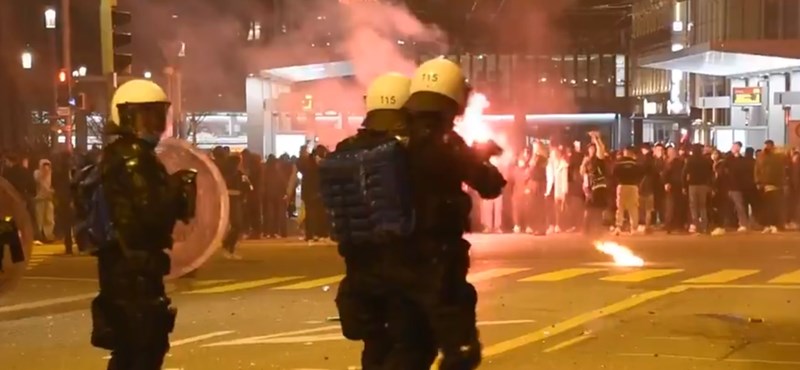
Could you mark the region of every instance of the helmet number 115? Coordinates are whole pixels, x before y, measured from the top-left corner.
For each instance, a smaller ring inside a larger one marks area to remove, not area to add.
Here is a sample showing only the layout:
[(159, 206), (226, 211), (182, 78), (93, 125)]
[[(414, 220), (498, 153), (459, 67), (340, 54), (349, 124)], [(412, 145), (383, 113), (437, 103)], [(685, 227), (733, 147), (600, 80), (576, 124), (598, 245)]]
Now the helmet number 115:
[(392, 96), (394, 95), (390, 96), (381, 96), (380, 99), (382, 104), (395, 104), (397, 103), (397, 99), (396, 96)]
[(438, 82), (439, 78), (438, 73), (425, 73), (421, 75), (423, 81), (428, 82)]

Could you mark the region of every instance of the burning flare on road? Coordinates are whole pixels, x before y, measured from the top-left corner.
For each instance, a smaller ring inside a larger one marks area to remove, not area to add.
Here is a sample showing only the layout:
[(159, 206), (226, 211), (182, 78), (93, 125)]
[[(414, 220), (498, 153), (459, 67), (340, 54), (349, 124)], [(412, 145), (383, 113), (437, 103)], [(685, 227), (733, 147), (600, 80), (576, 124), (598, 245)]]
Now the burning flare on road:
[(614, 263), (618, 266), (633, 267), (637, 267), (644, 266), (644, 260), (636, 255), (628, 248), (622, 246), (617, 243), (609, 241), (598, 241), (594, 243), (596, 249), (601, 252), (612, 257), (614, 259)]

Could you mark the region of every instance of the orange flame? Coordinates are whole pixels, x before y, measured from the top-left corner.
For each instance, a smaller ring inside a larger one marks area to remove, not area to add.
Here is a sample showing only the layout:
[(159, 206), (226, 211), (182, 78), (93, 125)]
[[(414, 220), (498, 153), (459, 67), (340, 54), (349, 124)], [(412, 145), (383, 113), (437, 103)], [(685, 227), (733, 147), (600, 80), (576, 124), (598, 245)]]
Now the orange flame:
[(618, 266), (633, 267), (637, 267), (644, 266), (645, 263), (643, 259), (637, 256), (628, 248), (622, 246), (617, 243), (608, 241), (602, 242), (599, 241), (594, 243), (596, 249), (601, 252), (612, 257), (614, 259), (614, 263)]
[(485, 111), (490, 105), (488, 98), (483, 93), (472, 93), (469, 99), (463, 115), (455, 120), (455, 130), (465, 141), (468, 145), (493, 140), (501, 147), (505, 149), (504, 153), (499, 157), (493, 158), (492, 163), (496, 165), (506, 166), (512, 163), (513, 159), (513, 154), (509, 149), (509, 144), (508, 139), (505, 134), (496, 130), (489, 124), (485, 118)]

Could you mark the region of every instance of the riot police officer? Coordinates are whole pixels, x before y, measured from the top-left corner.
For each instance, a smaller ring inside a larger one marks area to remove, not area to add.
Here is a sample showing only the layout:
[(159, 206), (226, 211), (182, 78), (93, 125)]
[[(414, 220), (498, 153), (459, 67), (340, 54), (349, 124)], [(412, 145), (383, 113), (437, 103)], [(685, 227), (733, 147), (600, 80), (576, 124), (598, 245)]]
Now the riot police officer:
[[(436, 356), (437, 350), (430, 329), (425, 323), (424, 311), (404, 294), (396, 294), (403, 291), (403, 285), (396, 279), (397, 271), (403, 271), (404, 266), (400, 263), (409, 252), (407, 239), (391, 238), (375, 241), (361, 242), (342, 236), (339, 240), (339, 253), (345, 259), (346, 275), (339, 287), (336, 300), (344, 336), (352, 340), (363, 341), (364, 345), (361, 360), (363, 370), (399, 369), (428, 369)], [(376, 78), (368, 87), (365, 99), (367, 114), (358, 133), (337, 144), (333, 157), (350, 152), (378, 147), (382, 144), (402, 140), (406, 133), (407, 114), (401, 109), (409, 94), (410, 78), (398, 73), (387, 73)], [(350, 227), (333, 208), (334, 236), (344, 233), (343, 227), (349, 227), (348, 232), (361, 232), (359, 225), (371, 225), (365, 212), (361, 218), (357, 216)], [(322, 161), (323, 187), (326, 185), (328, 162)], [(324, 188), (322, 193), (327, 194), (331, 189)]]
[(92, 303), (93, 330), (91, 339), (94, 346), (112, 351), (108, 370), (161, 370), (163, 359), (169, 348), (169, 334), (173, 330), (177, 311), (166, 294), (163, 279), (170, 271), (170, 258), (167, 252), (172, 246), (172, 233), (177, 219), (186, 222), (193, 216), (196, 193), (196, 172), (184, 169), (170, 176), (156, 154), (155, 149), (166, 128), (167, 112), (170, 104), (164, 91), (155, 83), (145, 80), (132, 80), (120, 86), (112, 97), (111, 120), (107, 126), (107, 133), (115, 138), (103, 148), (101, 159), (90, 175), (80, 176), (84, 206), (80, 215), (85, 232), (91, 235), (93, 253), (98, 259), (99, 293)]
[(454, 119), (463, 113), (471, 90), (460, 67), (446, 58), (437, 58), (421, 64), (415, 72), (410, 87), (410, 96), (404, 107), (410, 114), (409, 131), (410, 170), (413, 184), (416, 226), (415, 234), (416, 244), (427, 252), (427, 264), (419, 264), (417, 288), (414, 294), (424, 309), (442, 355), (441, 370), (465, 370), (477, 368), (481, 360), (481, 347), (476, 326), (477, 291), (467, 280), (470, 245), (462, 236), (470, 227), (471, 198), (461, 189), (464, 183), (476, 191), (483, 199), (492, 199), (501, 195), (506, 182), (497, 168), (488, 162), (491, 157), (499, 154), (503, 151), (491, 141), (471, 148), (454, 130)]
[(248, 195), (252, 192), (253, 188), (249, 178), (241, 171), (242, 159), (241, 155), (226, 155), (222, 161), (224, 161), (221, 170), (227, 186), (230, 207), (229, 212), (229, 228), (223, 240), (223, 255), (225, 258), (238, 260), (242, 258), (235, 250), (243, 231), (245, 203)]

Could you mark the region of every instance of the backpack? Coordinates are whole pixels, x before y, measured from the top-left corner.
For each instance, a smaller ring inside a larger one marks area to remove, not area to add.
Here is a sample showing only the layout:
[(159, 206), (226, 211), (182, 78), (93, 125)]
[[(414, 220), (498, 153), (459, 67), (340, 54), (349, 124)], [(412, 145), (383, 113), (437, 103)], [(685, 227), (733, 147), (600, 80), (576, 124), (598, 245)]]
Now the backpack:
[(406, 147), (398, 138), (390, 137), (360, 143), (357, 137), (351, 140), (352, 145), (341, 145), (320, 162), (320, 186), (323, 203), (331, 218), (333, 226), (332, 237), (341, 243), (357, 244), (378, 244), (408, 237), (413, 233), (415, 224), (409, 170), (409, 160)]
[(112, 240), (112, 226), (110, 210), (104, 194), (103, 188), (100, 177), (99, 168), (95, 165), (90, 165), (83, 169), (78, 180), (78, 197), (76, 200), (76, 207), (79, 220), (76, 224), (76, 231), (77, 241), (82, 248), (91, 252), (96, 252)]

